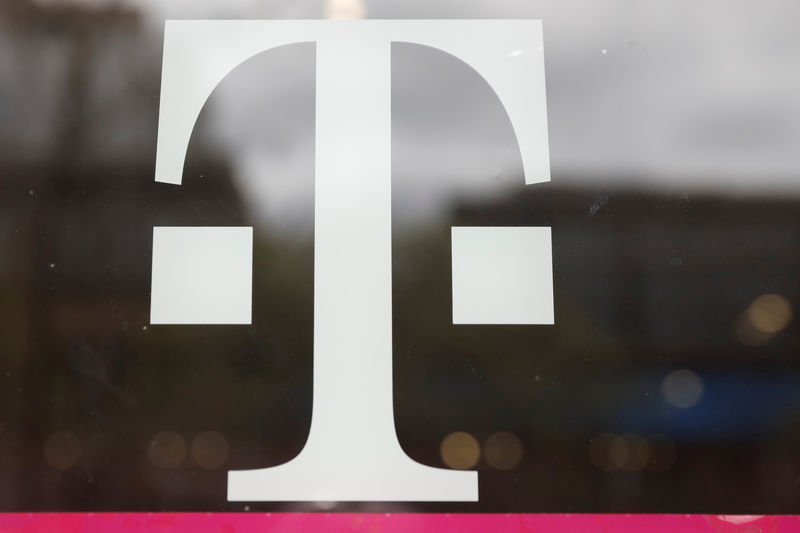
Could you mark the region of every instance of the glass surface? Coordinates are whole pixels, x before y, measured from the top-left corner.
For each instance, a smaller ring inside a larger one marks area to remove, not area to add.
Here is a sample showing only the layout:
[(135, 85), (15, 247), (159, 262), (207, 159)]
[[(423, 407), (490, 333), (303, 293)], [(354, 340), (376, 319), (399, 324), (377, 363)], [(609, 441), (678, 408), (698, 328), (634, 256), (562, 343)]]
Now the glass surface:
[[(789, 0), (759, 2), (497, 1), (198, 1), (4, 0), (0, 6), (0, 460), (0, 511), (322, 510), (326, 511), (800, 513), (800, 373), (796, 311), (800, 297), (800, 49), (800, 4)], [(524, 186), (519, 148), (508, 117), (490, 86), (465, 64), (435, 49), (400, 43), (392, 45), (392, 220), (394, 409), (397, 434), (406, 454), (425, 465), (479, 470), (479, 503), (227, 503), (226, 471), (283, 464), (302, 450), (311, 420), (314, 260), (315, 46), (303, 43), (263, 53), (240, 66), (212, 93), (193, 132), (181, 187), (153, 181), (165, 18), (323, 18), (542, 18), (544, 27), (552, 183)], [(153, 226), (254, 226), (253, 324), (248, 326), (150, 326), (149, 319)], [(480, 326), (451, 324), (451, 226), (552, 226), (555, 320), (554, 326)]]

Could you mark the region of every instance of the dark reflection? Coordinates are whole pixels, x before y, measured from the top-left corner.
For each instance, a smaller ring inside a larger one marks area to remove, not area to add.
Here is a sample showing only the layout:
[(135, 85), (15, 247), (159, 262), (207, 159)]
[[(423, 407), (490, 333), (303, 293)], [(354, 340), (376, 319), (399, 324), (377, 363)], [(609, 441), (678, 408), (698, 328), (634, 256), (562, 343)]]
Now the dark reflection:
[[(792, 195), (731, 196), (723, 186), (700, 193), (686, 185), (668, 187), (672, 174), (625, 173), (606, 167), (583, 173), (554, 169), (553, 183), (525, 187), (515, 137), (494, 93), (472, 72), (445, 54), (405, 44), (393, 48), (393, 259), (395, 416), (399, 440), (410, 457), (432, 466), (480, 469), (479, 504), (247, 504), (249, 510), (348, 510), (800, 513), (795, 493), (800, 472), (800, 377), (794, 357), (798, 344), (800, 200)], [(17, 1), (3, 3), (4, 70), (0, 135), (0, 510), (243, 510), (246, 504), (225, 502), (226, 470), (272, 466), (290, 460), (304, 444), (311, 416), (313, 317), (313, 257), (314, 47), (304, 44), (263, 54), (237, 69), (211, 96), (192, 138), (181, 187), (153, 182), (161, 38), (134, 8)], [(151, 240), (153, 225), (251, 225), (255, 226), (253, 326), (149, 326)], [(455, 225), (552, 226), (556, 321), (555, 326), (452, 326), (449, 229)], [(563, 155), (572, 146), (563, 131), (564, 112), (550, 115), (555, 151)], [(722, 170), (697, 179), (725, 183)], [(553, 90), (557, 102), (572, 94)]]

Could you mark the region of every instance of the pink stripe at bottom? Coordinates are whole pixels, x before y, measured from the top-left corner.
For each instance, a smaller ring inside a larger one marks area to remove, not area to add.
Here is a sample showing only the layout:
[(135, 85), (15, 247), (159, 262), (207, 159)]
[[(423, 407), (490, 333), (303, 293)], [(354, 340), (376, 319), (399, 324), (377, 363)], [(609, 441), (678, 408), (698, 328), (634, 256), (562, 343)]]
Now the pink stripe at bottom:
[(358, 533), (398, 533), (402, 532), (429, 533), (541, 532), (545, 533), (689, 533), (698, 532), (721, 533), (789, 533), (800, 532), (800, 517), (783, 515), (759, 516), (576, 514), (416, 514), (306, 513), (9, 513), (0, 515), (0, 533), (109, 533), (156, 532), (227, 533), (316, 531)]

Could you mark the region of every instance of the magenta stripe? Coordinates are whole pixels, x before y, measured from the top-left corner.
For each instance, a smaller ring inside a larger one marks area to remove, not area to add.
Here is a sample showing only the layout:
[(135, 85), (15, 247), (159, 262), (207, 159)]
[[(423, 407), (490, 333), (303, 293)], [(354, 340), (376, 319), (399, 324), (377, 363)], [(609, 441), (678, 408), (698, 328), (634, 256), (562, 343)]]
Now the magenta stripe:
[(381, 533), (483, 533), (487, 532), (566, 533), (580, 532), (585, 533), (687, 533), (698, 532), (721, 533), (789, 533), (800, 532), (800, 516), (771, 516), (650, 515), (594, 514), (370, 514), (336, 513), (9, 513), (0, 515), (0, 533), (100, 533), (159, 532), (174, 531), (192, 533), (226, 533), (315, 531)]

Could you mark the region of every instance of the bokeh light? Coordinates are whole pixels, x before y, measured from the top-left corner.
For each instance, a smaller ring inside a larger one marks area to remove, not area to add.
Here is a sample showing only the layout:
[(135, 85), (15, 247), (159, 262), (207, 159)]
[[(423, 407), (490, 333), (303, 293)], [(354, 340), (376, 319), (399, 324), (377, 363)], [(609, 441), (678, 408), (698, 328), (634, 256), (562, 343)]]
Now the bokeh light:
[(785, 297), (775, 294), (766, 294), (756, 298), (747, 310), (747, 316), (750, 322), (755, 329), (763, 333), (774, 334), (784, 329), (792, 319), (793, 313), (791, 304)]
[(216, 431), (206, 431), (199, 434), (193, 439), (190, 452), (193, 460), (201, 467), (205, 469), (215, 469), (220, 467), (227, 462), (229, 455), (229, 445), (225, 436)]
[(612, 472), (618, 467), (611, 461), (609, 452), (611, 444), (615, 436), (609, 433), (605, 433), (593, 438), (589, 440), (589, 454), (591, 462), (596, 468), (606, 472)]
[(619, 467), (623, 470), (630, 472), (636, 472), (642, 470), (646, 465), (650, 457), (650, 444), (646, 439), (639, 435), (630, 433), (623, 436), (627, 450), (627, 460)]
[(508, 432), (498, 432), (489, 436), (484, 443), (483, 453), (485, 458), (489, 465), (498, 470), (510, 470), (516, 468), (522, 460), (524, 452), (522, 443), (518, 437), (512, 433)]
[(166, 430), (158, 433), (151, 439), (147, 447), (147, 454), (150, 461), (157, 467), (166, 469), (179, 467), (183, 463), (187, 456), (187, 447), (185, 439), (179, 434), (174, 431)]
[(668, 438), (662, 435), (653, 435), (646, 437), (633, 433), (621, 435), (610, 433), (604, 433), (591, 439), (589, 443), (589, 454), (591, 463), (597, 468), (605, 472), (623, 471), (632, 473), (647, 470), (654, 472), (664, 472), (673, 466), (676, 455), (674, 443)]
[(666, 401), (673, 406), (681, 408), (689, 408), (695, 405), (701, 400), (704, 390), (702, 379), (695, 373), (686, 369), (681, 369), (673, 372), (666, 376), (662, 383), (662, 393)]
[(630, 451), (627, 443), (624, 437), (616, 435), (610, 439), (607, 451), (609, 463), (613, 466), (614, 469), (622, 469), (627, 464), (630, 455)]
[(441, 443), (440, 450), (441, 457), (444, 463), (449, 467), (455, 469), (469, 469), (475, 466), (478, 462), (480, 458), (481, 452), (479, 443), (475, 437), (465, 432), (455, 432), (446, 436)]
[(773, 339), (775, 335), (787, 327), (793, 318), (793, 308), (788, 299), (778, 294), (765, 294), (756, 298), (740, 316), (736, 324), (736, 331), (738, 339), (743, 343), (750, 346), (761, 346)]
[(739, 341), (746, 345), (755, 347), (764, 345), (770, 341), (774, 336), (774, 334), (761, 331), (755, 328), (749, 319), (748, 314), (745, 310), (739, 317), (736, 323), (736, 335)]

